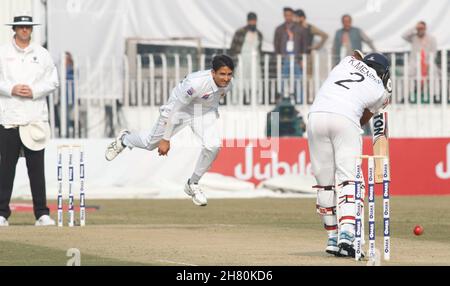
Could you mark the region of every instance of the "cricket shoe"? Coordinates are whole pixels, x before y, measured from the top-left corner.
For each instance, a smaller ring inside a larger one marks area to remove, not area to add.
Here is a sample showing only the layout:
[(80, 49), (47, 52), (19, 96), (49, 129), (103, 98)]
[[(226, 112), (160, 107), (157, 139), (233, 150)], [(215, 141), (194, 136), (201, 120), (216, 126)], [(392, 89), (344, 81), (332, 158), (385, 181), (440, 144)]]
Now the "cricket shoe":
[(198, 184), (191, 184), (189, 180), (188, 181), (185, 186), (185, 188), (184, 190), (186, 194), (192, 197), (192, 200), (195, 205), (200, 206), (206, 206), (207, 204), (207, 199), (203, 192), (201, 190)]
[(337, 242), (338, 239), (337, 236), (329, 236), (328, 239), (327, 246), (325, 250), (326, 252), (333, 255), (338, 256), (339, 252), (339, 248)]
[(42, 215), (37, 221), (36, 219), (35, 226), (54, 226), (56, 224), (54, 220), (48, 215)]
[(123, 140), (122, 140), (125, 135), (131, 133), (127, 130), (122, 130), (119, 135), (113, 142), (108, 145), (105, 155), (106, 160), (111, 161), (115, 158), (116, 158), (118, 154), (119, 154), (124, 150), (126, 146), (122, 144)]
[[(339, 245), (339, 251), (337, 255), (335, 256), (344, 257), (350, 257), (355, 258), (356, 251), (355, 250), (354, 245), (355, 235), (347, 231), (342, 231), (339, 235), (339, 242), (338, 247)], [(364, 258), (365, 256), (364, 252), (361, 249), (361, 258)]]
[[(337, 255), (335, 256), (342, 257), (348, 257), (355, 258), (356, 252), (353, 245), (342, 244), (339, 249), (339, 251)], [(365, 253), (362, 249), (360, 259), (361, 260), (365, 258)]]
[(2, 216), (0, 216), (0, 227), (4, 227), (9, 226), (8, 220), (4, 217)]

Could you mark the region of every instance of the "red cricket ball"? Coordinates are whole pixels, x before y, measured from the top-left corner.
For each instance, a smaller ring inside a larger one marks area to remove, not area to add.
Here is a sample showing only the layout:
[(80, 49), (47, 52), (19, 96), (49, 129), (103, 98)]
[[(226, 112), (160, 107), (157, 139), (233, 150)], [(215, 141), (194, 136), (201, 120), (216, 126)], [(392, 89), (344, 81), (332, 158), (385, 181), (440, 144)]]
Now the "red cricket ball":
[(420, 235), (422, 234), (424, 230), (422, 226), (418, 225), (414, 227), (414, 231), (413, 231), (415, 235)]

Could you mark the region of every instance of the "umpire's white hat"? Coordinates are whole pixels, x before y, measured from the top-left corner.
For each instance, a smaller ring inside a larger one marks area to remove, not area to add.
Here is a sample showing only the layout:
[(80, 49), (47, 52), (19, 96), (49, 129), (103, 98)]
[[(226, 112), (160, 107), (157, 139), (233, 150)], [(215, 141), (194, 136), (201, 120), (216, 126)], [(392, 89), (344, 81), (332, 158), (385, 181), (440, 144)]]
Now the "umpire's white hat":
[(23, 144), (29, 149), (34, 151), (38, 151), (44, 149), (50, 138), (50, 127), (48, 122), (33, 122), (26, 125), (20, 126), (19, 129), (20, 138)]
[(5, 25), (10, 26), (33, 26), (40, 25), (40, 24), (33, 22), (33, 18), (31, 16), (27, 15), (23, 15), (21, 16), (15, 16), (12, 23), (8, 23)]

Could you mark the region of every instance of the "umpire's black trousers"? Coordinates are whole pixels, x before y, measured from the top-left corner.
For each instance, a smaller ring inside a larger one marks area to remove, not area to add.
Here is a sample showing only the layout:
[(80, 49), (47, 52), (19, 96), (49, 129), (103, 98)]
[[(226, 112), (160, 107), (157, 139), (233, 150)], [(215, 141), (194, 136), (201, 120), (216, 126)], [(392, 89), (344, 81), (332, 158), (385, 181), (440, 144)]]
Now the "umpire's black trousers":
[(18, 128), (5, 129), (1, 124), (0, 127), (0, 216), (7, 218), (12, 214), (9, 206), (12, 193), (16, 169), (16, 165), (20, 154), (20, 149), (23, 147), (26, 160), (32, 195), (34, 210), (34, 214), (37, 220), (41, 215), (49, 215), (49, 210), (46, 203), (46, 191), (44, 165), (44, 156), (45, 150), (37, 151), (33, 151), (25, 147), (21, 141)]

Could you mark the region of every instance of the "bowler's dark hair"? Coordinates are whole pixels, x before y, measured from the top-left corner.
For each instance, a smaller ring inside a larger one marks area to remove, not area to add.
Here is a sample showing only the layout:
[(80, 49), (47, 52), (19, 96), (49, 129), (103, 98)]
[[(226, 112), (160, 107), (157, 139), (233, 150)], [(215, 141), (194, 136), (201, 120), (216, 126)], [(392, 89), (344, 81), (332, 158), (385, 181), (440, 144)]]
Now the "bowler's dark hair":
[(294, 14), (294, 10), (290, 7), (284, 7), (283, 10), (283, 12), (293, 12)]
[(229, 68), (233, 71), (234, 69), (234, 65), (233, 61), (229, 56), (222, 54), (223, 55), (218, 55), (213, 58), (212, 63), (212, 68), (215, 72), (216, 71), (225, 66)]

